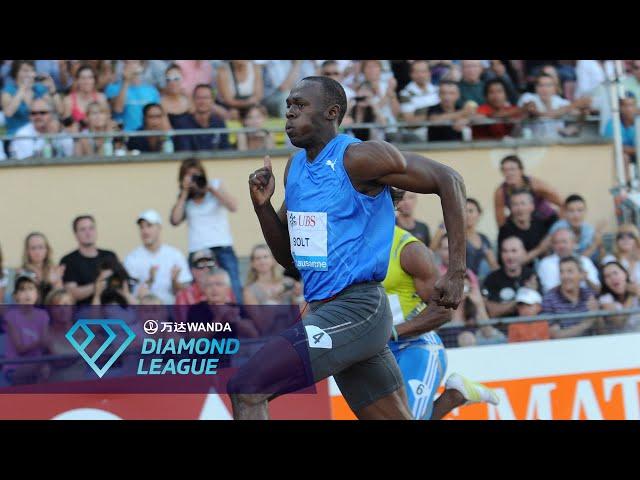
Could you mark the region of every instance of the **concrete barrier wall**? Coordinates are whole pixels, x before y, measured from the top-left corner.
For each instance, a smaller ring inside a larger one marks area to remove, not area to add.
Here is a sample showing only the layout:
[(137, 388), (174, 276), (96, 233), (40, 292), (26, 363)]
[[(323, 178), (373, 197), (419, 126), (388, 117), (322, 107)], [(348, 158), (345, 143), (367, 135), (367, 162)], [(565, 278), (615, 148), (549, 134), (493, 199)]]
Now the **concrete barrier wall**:
[[(165, 220), (164, 241), (186, 251), (187, 243), (186, 226), (174, 227), (168, 224), (169, 213), (178, 193), (177, 177), (179, 162), (167, 161), (126, 163), (42, 166), (7, 166), (0, 169), (0, 242), (6, 266), (17, 266), (21, 259), (24, 238), (29, 232), (37, 230), (45, 233), (51, 242), (56, 260), (76, 247), (70, 224), (75, 215), (91, 212), (97, 219), (99, 247), (115, 250), (122, 258), (139, 243), (138, 230), (134, 222), (138, 213), (147, 208), (156, 208)], [(501, 180), (498, 163), (505, 155), (516, 153), (523, 159), (527, 173), (544, 179), (565, 195), (576, 192), (583, 194), (589, 202), (588, 220), (595, 223), (605, 219), (612, 229), (615, 225), (613, 202), (608, 190), (613, 184), (612, 145), (563, 145), (511, 148), (479, 148), (463, 150), (440, 150), (422, 153), (455, 168), (465, 177), (468, 195), (477, 198), (486, 210), (479, 229), (494, 239), (497, 234), (492, 204), (493, 192)], [(229, 215), (238, 255), (246, 256), (253, 244), (264, 241), (249, 198), (247, 180), (250, 173), (262, 165), (262, 158), (206, 159), (205, 164), (209, 176), (222, 178), (228, 188), (239, 200), (239, 212)], [(437, 196), (420, 196), (417, 215), (434, 230), (443, 218)], [(286, 161), (285, 156), (272, 159), (277, 186), (273, 204), (279, 206), (283, 199), (282, 175)]]

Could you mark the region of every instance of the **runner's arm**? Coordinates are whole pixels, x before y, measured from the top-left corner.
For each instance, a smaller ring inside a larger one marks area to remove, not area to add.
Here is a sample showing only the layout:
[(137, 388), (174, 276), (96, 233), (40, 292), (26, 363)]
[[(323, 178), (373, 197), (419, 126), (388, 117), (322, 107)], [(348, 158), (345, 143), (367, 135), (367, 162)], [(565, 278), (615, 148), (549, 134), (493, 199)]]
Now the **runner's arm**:
[[(434, 261), (433, 254), (422, 242), (414, 242), (405, 246), (402, 251), (400, 257), (401, 268), (408, 274), (412, 276), (416, 292), (423, 301), (428, 302), (433, 292), (435, 284), (439, 277), (439, 273)], [(430, 302), (429, 306), (412, 319), (396, 327), (396, 331), (399, 337), (420, 335), (438, 328), (451, 319), (452, 310), (437, 306), (434, 302)]]
[[(264, 237), (274, 257), (278, 263), (286, 269), (296, 269), (291, 252), (287, 218), (287, 209), (284, 200), (278, 212), (276, 212), (270, 200), (258, 206), (254, 201), (254, 209), (258, 218)], [(270, 163), (268, 169), (261, 169), (262, 174), (268, 182), (267, 176), (272, 175)], [(290, 158), (285, 168), (284, 181), (285, 189), (286, 187), (286, 180), (291, 160)]]
[(436, 293), (440, 293), (441, 297), (439, 303), (447, 307), (457, 307), (462, 298), (462, 294), (466, 265), (465, 213), (466, 195), (464, 182), (460, 174), (448, 166), (411, 152), (402, 152), (387, 142), (369, 141), (353, 145), (348, 148), (345, 155), (347, 170), (352, 181), (358, 184), (370, 184), (387, 185), (422, 194), (436, 194), (440, 197), (446, 229), (449, 237), (449, 245), (450, 263), (448, 271), (435, 287)]

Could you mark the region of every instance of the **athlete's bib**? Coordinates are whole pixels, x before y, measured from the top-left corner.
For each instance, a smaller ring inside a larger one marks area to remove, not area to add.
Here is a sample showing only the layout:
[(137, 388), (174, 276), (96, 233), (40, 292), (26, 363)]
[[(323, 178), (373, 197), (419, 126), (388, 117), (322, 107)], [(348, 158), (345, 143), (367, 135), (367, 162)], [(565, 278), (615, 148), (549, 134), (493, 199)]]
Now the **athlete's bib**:
[(390, 306), (393, 319), (393, 325), (395, 326), (401, 324), (405, 322), (405, 320), (402, 308), (398, 294), (387, 294)]
[(327, 252), (327, 212), (300, 212), (288, 211), (287, 213), (292, 255), (296, 266), (298, 270), (328, 271)]

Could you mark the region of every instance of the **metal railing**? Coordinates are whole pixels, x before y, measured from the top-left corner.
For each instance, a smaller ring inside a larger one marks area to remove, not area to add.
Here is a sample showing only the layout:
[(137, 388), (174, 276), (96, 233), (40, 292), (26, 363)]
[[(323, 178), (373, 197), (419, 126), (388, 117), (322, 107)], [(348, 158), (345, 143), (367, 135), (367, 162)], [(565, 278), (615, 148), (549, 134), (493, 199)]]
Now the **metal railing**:
[[(478, 320), (472, 323), (448, 323), (436, 330), (440, 336), (446, 348), (459, 348), (459, 335), (465, 332), (471, 332), (476, 339), (478, 346), (490, 344), (494, 345), (511, 343), (509, 337), (510, 325), (544, 322), (550, 327), (554, 324), (565, 322), (570, 323), (570, 325), (561, 326), (561, 330), (571, 327), (591, 318), (628, 317), (634, 315), (640, 315), (640, 308), (613, 311), (605, 310), (559, 314), (540, 314), (535, 316), (521, 317), (516, 316)], [(594, 325), (574, 337), (599, 336), (611, 334), (627, 333), (633, 331), (640, 331), (640, 325), (634, 330), (627, 327), (622, 328), (606, 323), (598, 325)], [(498, 333), (494, 332), (487, 337), (480, 331), (487, 326), (494, 328)], [(547, 340), (555, 340), (550, 331)]]
[[(42, 139), (46, 140), (73, 139), (111, 138), (160, 137), (193, 136), (219, 134), (256, 133), (285, 133), (284, 127), (273, 127), (255, 128), (239, 127), (237, 128), (212, 128), (190, 129), (150, 130), (90, 132), (88, 131), (75, 133), (65, 132), (23, 136), (8, 135), (0, 136), (0, 140), (9, 142), (16, 139), (27, 140)], [(593, 116), (581, 117), (573, 115), (568, 115), (554, 119), (519, 120), (509, 119), (477, 118), (470, 120), (470, 126), (478, 126), (499, 124), (532, 125), (561, 120), (588, 123), (593, 123), (600, 120), (600, 116)], [(385, 131), (395, 129), (412, 129), (435, 126), (452, 126), (457, 122), (450, 120), (443, 120), (439, 121), (397, 122), (392, 124), (362, 123), (339, 127), (341, 131), (347, 131), (361, 129), (380, 129)]]
[[(502, 317), (483, 320), (478, 320), (476, 323), (478, 327), (489, 325), (493, 326), (502, 324), (527, 323), (542, 321), (547, 321), (551, 322), (565, 320), (583, 319), (602, 317), (623, 316), (627, 315), (640, 314), (640, 308), (634, 308), (632, 309), (623, 309), (615, 311), (605, 310), (559, 314), (542, 314), (535, 316), (518, 316)], [(442, 330), (458, 328), (464, 325), (456, 324), (446, 324), (439, 328)]]

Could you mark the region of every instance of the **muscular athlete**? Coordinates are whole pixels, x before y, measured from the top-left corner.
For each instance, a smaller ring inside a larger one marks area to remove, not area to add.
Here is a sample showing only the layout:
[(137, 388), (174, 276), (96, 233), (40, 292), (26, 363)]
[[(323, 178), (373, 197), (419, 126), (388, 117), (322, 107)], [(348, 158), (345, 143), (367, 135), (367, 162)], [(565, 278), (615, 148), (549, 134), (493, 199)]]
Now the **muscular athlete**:
[(444, 344), (434, 330), (451, 320), (452, 311), (429, 302), (433, 288), (440, 274), (430, 249), (409, 232), (396, 226), (390, 256), (388, 272), (382, 284), (389, 298), (394, 323), (393, 338), (389, 345), (402, 373), (408, 398), (408, 406), (414, 418), (419, 420), (440, 419), (455, 408), (469, 404), (481, 402), (498, 403), (498, 397), (492, 390), (481, 384), (471, 381), (456, 373), (451, 374), (446, 382), (444, 392), (434, 401), (435, 396), (447, 369), (447, 359)]
[(338, 135), (338, 128), (346, 112), (346, 97), (341, 84), (327, 77), (306, 77), (294, 87), (287, 98), (286, 131), (293, 145), (301, 149), (287, 163), (284, 179), (285, 201), (277, 212), (270, 201), (275, 189), (275, 181), (268, 156), (261, 168), (249, 176), (250, 195), (265, 238), (277, 261), (288, 270), (298, 269), (303, 279), (305, 297), (311, 309), (300, 324), (270, 341), (243, 366), (229, 383), (235, 419), (268, 419), (267, 401), (291, 390), (291, 378), (300, 372), (293, 367), (300, 362), (299, 347), (305, 344), (314, 382), (333, 375), (348, 404), (359, 419), (411, 419), (400, 370), (387, 345), (392, 331), (392, 317), (387, 297), (380, 283), (386, 274), (395, 221), (390, 187), (439, 196), (449, 237), (450, 264), (448, 272), (435, 283), (431, 302), (446, 308), (456, 308), (461, 300), (466, 266), (466, 249), (464, 220), (465, 190), (461, 176), (449, 167), (414, 153), (401, 152), (391, 144), (379, 141), (362, 142), (346, 135)]

